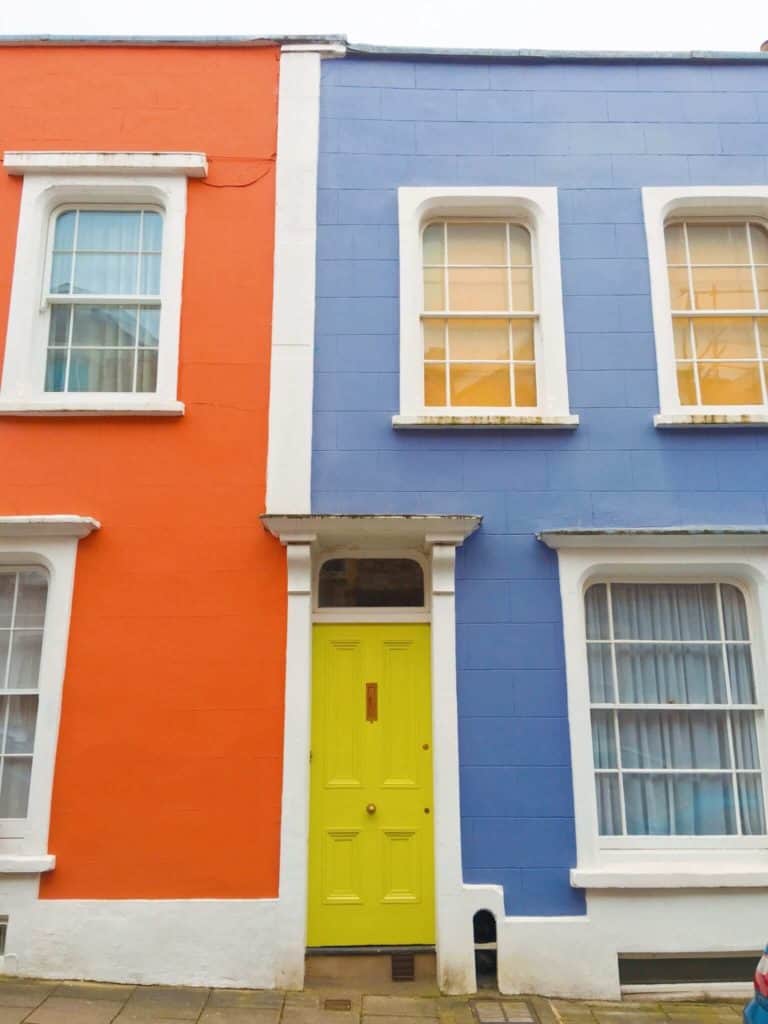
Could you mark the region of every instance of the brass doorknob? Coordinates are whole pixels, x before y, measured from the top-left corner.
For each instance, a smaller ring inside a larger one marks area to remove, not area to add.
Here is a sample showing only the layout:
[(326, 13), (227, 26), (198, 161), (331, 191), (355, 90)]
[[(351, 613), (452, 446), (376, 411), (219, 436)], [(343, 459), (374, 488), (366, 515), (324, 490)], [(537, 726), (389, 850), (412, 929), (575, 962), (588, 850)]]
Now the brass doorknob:
[(376, 811), (376, 805), (372, 803), (370, 803), (366, 805), (366, 812), (370, 815), (374, 814)]

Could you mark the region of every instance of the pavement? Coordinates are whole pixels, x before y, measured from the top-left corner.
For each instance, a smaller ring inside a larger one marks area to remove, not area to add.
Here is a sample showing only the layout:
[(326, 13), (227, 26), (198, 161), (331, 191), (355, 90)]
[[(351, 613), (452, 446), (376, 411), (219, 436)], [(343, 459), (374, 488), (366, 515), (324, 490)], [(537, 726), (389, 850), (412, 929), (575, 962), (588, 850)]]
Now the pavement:
[(56, 982), (10, 978), (0, 979), (0, 1024), (183, 1024), (398, 1024), (739, 1024), (742, 1004), (733, 1002), (580, 1002), (530, 997), (510, 997), (486, 990), (474, 996), (461, 997), (424, 994), (424, 986), (402, 983), (381, 986), (376, 993), (352, 991), (338, 982), (332, 987), (315, 987), (299, 992), (119, 985), (81, 982)]

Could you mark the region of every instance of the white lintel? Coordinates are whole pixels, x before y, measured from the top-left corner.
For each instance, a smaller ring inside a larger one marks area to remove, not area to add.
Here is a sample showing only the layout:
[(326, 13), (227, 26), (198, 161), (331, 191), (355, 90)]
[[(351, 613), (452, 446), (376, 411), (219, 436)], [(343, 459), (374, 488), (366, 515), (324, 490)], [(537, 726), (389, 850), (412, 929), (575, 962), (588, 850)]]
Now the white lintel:
[(42, 854), (40, 855), (0, 855), (0, 875), (17, 874), (36, 874), (50, 871), (55, 868), (56, 858), (53, 854)]
[(0, 538), (55, 537), (71, 537), (82, 538), (99, 529), (101, 525), (97, 519), (87, 516), (62, 514), (58, 515), (0, 516)]
[(120, 151), (9, 151), (4, 152), (3, 164), (7, 172), (12, 175), (41, 174), (120, 174), (182, 175), (193, 178), (204, 178), (208, 171), (206, 154), (198, 152), (142, 152)]
[(434, 545), (458, 545), (479, 528), (483, 518), (478, 515), (443, 515), (301, 514), (288, 515), (266, 514), (261, 517), (264, 527), (284, 544), (315, 544), (320, 548), (329, 548), (341, 545), (354, 548), (375, 545), (417, 546), (428, 548)]
[(682, 527), (643, 528), (573, 529), (545, 530), (537, 534), (537, 539), (553, 550), (569, 549), (622, 548), (719, 548), (768, 547), (768, 527), (728, 526), (721, 527), (681, 526)]

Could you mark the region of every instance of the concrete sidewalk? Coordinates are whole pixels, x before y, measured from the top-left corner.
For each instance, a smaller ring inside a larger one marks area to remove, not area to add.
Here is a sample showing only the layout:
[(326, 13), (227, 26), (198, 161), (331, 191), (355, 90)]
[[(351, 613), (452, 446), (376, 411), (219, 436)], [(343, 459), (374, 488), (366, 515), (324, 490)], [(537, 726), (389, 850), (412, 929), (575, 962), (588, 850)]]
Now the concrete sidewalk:
[(383, 994), (366, 993), (339, 985), (289, 993), (270, 991), (132, 986), (71, 982), (62, 983), (21, 979), (1, 979), (0, 984), (0, 1024), (177, 1024), (193, 1022), (200, 1024), (664, 1024), (739, 1024), (742, 1004), (732, 1002), (610, 1003), (575, 1002), (529, 997), (502, 996), (487, 990), (471, 997), (451, 997), (426, 994), (424, 986), (401, 984), (389, 986)]

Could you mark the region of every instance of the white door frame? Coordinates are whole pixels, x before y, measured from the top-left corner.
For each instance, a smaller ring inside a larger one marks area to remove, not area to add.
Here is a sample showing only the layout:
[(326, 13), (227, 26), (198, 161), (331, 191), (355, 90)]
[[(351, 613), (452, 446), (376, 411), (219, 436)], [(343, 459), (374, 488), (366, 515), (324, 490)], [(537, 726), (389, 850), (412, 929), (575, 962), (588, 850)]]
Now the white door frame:
[(500, 888), (465, 886), (462, 879), (460, 820), (455, 620), (455, 549), (480, 526), (480, 516), (359, 516), (298, 515), (263, 515), (263, 525), (287, 547), (287, 629), (280, 879), (275, 941), (276, 987), (295, 989), (303, 988), (308, 888), (309, 770), (312, 671), (313, 555), (329, 549), (413, 548), (425, 552), (430, 561), (431, 603), (431, 658), (433, 735), (436, 940), (438, 982), (441, 990), (455, 994), (476, 991), (472, 915), (479, 908), (499, 909)]

